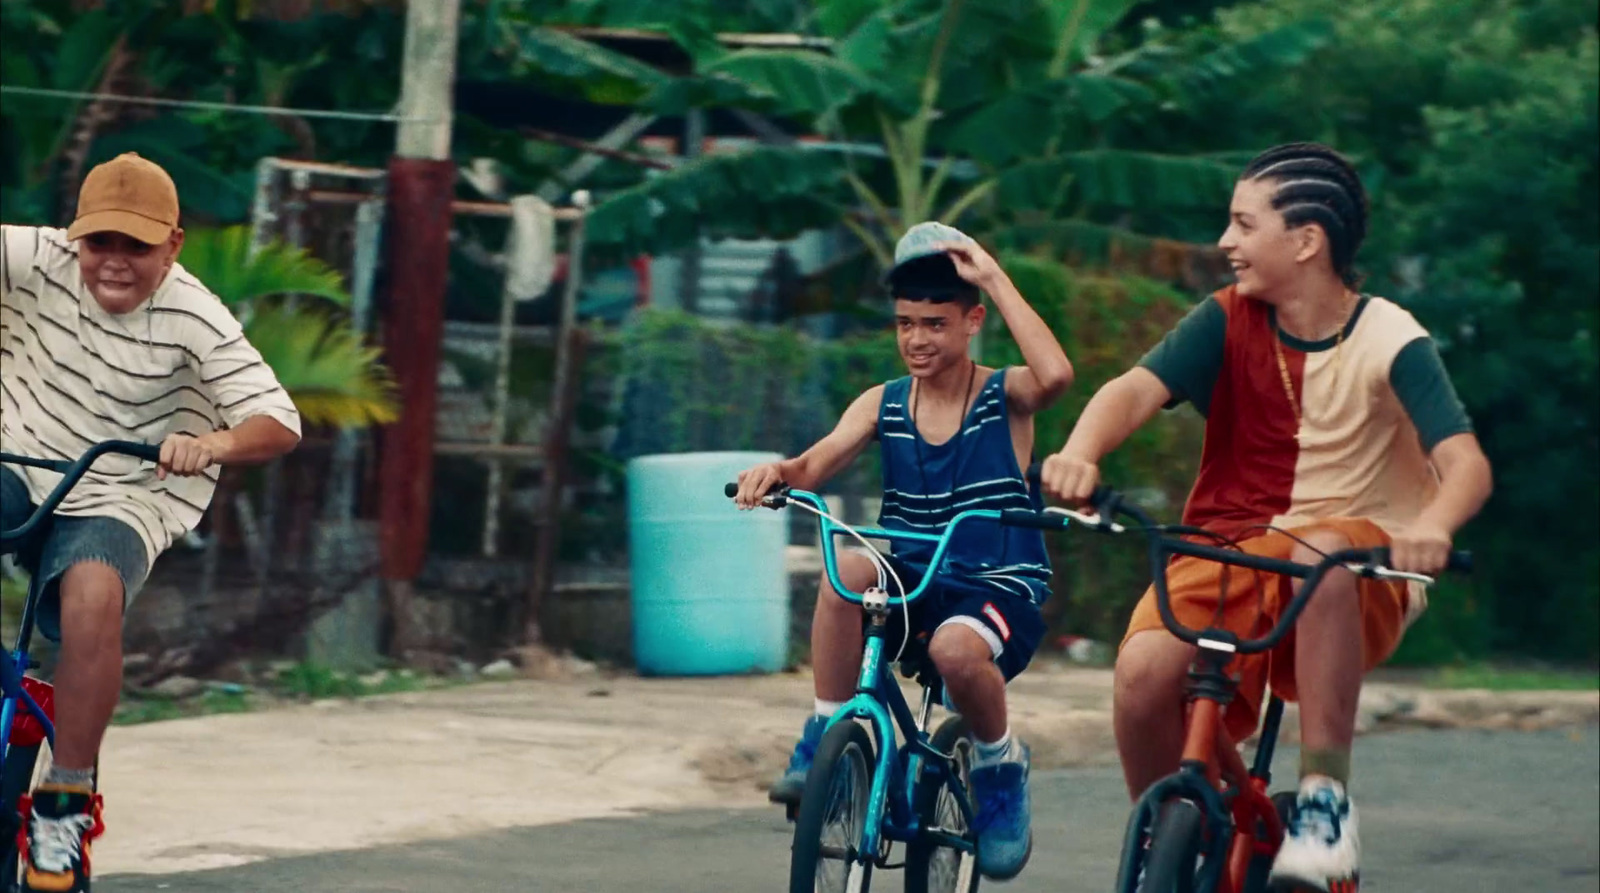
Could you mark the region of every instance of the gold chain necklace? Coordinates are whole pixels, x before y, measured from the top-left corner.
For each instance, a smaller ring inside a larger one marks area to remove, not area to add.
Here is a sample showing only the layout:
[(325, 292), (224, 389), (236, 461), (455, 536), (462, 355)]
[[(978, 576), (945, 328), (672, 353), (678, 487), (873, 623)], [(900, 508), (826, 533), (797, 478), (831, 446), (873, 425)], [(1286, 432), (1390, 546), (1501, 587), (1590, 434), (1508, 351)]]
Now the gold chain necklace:
[[(1275, 354), (1285, 395), (1295, 415), (1297, 426), (1303, 423), (1303, 415), (1301, 406), (1294, 396), (1292, 381), (1281, 346), (1280, 329), (1275, 323), (1272, 335)], [(1345, 331), (1359, 304), (1359, 298), (1338, 329), (1335, 348), (1333, 380), (1336, 382), (1342, 367), (1342, 343)]]

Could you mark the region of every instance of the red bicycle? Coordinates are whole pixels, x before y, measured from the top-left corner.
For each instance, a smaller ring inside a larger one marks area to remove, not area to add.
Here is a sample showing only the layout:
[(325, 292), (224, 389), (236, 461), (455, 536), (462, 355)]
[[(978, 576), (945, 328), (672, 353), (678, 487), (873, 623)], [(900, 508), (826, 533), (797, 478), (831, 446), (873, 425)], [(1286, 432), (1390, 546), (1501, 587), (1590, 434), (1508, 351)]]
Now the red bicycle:
[[(1087, 526), (1103, 532), (1141, 531), (1147, 535), (1158, 610), (1166, 628), (1183, 641), (1198, 647), (1185, 684), (1188, 707), (1182, 760), (1178, 771), (1153, 783), (1137, 800), (1127, 826), (1116, 893), (1263, 893), (1296, 796), (1288, 791), (1268, 796), (1272, 761), (1284, 707), (1282, 699), (1271, 697), (1253, 763), (1249, 768), (1223, 725), (1223, 709), (1235, 696), (1238, 682), (1226, 671), (1236, 655), (1266, 652), (1276, 647), (1292, 628), (1328, 571), (1342, 566), (1363, 577), (1406, 580), (1432, 585), (1432, 577), (1391, 570), (1388, 549), (1351, 549), (1328, 554), (1315, 566), (1274, 559), (1181, 539), (1183, 535), (1221, 539), (1199, 528), (1159, 524), (1110, 489), (1100, 488), (1093, 499), (1099, 522)], [(1267, 573), (1303, 579), (1304, 583), (1267, 635), (1249, 640), (1215, 626), (1196, 631), (1179, 622), (1172, 611), (1166, 576), (1166, 565), (1172, 556), (1191, 556)], [(1471, 572), (1471, 553), (1452, 552), (1449, 570)], [(1134, 522), (1131, 528), (1113, 522), (1117, 515)]]

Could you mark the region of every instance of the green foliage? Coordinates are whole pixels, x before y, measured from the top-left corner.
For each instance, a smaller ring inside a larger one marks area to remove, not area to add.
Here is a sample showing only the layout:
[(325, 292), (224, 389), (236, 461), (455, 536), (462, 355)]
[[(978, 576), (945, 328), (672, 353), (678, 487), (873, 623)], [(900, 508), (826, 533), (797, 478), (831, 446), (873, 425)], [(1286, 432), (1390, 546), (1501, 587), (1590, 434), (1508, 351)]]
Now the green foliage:
[(392, 378), (380, 361), (381, 349), (368, 345), (348, 324), (319, 311), (268, 305), (256, 308), (244, 333), (275, 372), (307, 423), (345, 428), (363, 427), (396, 421), (399, 408)]
[[(242, 320), (246, 336), (275, 373), (308, 423), (346, 428), (388, 423), (399, 416), (392, 377), (379, 360), (381, 353), (333, 312), (349, 304), (340, 273), (302, 250), (280, 242), (269, 243), (251, 255), (249, 227), (237, 226), (214, 230), (188, 230), (179, 262), (211, 290)], [(318, 299), (317, 307), (271, 300), (297, 294)]]
[(414, 691), (424, 687), (425, 680), (408, 670), (383, 673), (377, 681), (370, 681), (365, 677), (332, 669), (312, 661), (300, 661), (275, 677), (271, 689), (280, 696), (310, 700), (333, 698), (353, 698), (372, 695)]
[[(247, 4), (196, 4), (175, 0), (99, 4), (80, 14), (72, 4), (50, 0), (7, 0), (0, 18), (0, 81), (11, 86), (184, 98), (211, 102), (375, 111), (393, 106), (397, 96), (401, 18), (376, 3), (347, 13), (316, 11), (295, 22), (251, 17)], [(248, 216), (254, 163), (263, 156), (288, 151), (317, 153), (349, 163), (377, 163), (392, 149), (393, 125), (166, 109), (149, 106), (8, 95), (0, 112), (5, 124), (0, 136), (0, 213), (8, 222), (62, 225), (71, 213), (77, 183), (63, 183), (65, 175), (81, 176), (87, 167), (123, 151), (137, 151), (167, 167), (178, 186), (187, 225), (236, 222)], [(74, 170), (67, 162), (82, 153), (83, 167)]]
[[(888, 258), (888, 245), (906, 227), (922, 219), (963, 220), (980, 237), (1001, 226), (1068, 218), (1104, 229), (1169, 235), (1160, 208), (1212, 208), (1224, 203), (1236, 169), (1231, 163), (1164, 150), (1138, 136), (1139, 124), (1191, 95), (1202, 95), (1299, 61), (1327, 38), (1323, 22), (1291, 23), (1268, 34), (1186, 55), (1156, 39), (1119, 55), (1100, 56), (1131, 4), (1125, 0), (1090, 0), (1068, 4), (1026, 0), (991, 2), (905, 0), (880, 4), (823, 3), (814, 24), (834, 40), (832, 53), (790, 49), (751, 49), (696, 56), (695, 72), (657, 85), (644, 104), (656, 112), (677, 114), (694, 105), (776, 114), (839, 143), (881, 144), (885, 154), (765, 147), (695, 160), (610, 198), (597, 210), (590, 234), (598, 246), (653, 252), (671, 250), (703, 237), (787, 235), (825, 219), (844, 223), (880, 262)], [(552, 60), (542, 70), (555, 77), (569, 70), (566, 61)], [(1106, 242), (1097, 237), (1075, 249), (1087, 255)], [(1145, 212), (1136, 222), (1127, 217), (1129, 209)]]
[(1446, 667), (1427, 679), (1428, 684), (1443, 688), (1462, 689), (1486, 689), (1492, 691), (1594, 691), (1600, 688), (1600, 679), (1594, 671), (1563, 670), (1540, 666), (1501, 665), (1478, 663)]
[(347, 307), (351, 299), (338, 272), (300, 248), (278, 241), (268, 244), (251, 257), (251, 229), (247, 225), (186, 231), (180, 262), (228, 306), (235, 311), (247, 310), (260, 299), (288, 294), (308, 295), (320, 298), (338, 307)]
[(249, 693), (213, 690), (209, 690), (195, 698), (184, 700), (129, 695), (118, 704), (112, 720), (114, 725), (134, 725), (204, 715), (248, 712), (255, 707)]
[(792, 237), (807, 230), (830, 225), (838, 219), (838, 205), (829, 200), (842, 198), (837, 160), (826, 153), (789, 149), (753, 149), (735, 153), (717, 154), (657, 176), (636, 187), (615, 193), (593, 211), (588, 226), (589, 250), (603, 256), (619, 257), (681, 249), (701, 236), (716, 237), (763, 233), (774, 238)]
[(804, 447), (826, 422), (807, 410), (820, 408), (807, 392), (815, 365), (811, 340), (784, 328), (716, 324), (679, 311), (646, 311), (623, 330), (618, 346), (623, 410), (616, 454), (621, 458), (654, 453), (708, 450), (773, 450), (791, 454)]

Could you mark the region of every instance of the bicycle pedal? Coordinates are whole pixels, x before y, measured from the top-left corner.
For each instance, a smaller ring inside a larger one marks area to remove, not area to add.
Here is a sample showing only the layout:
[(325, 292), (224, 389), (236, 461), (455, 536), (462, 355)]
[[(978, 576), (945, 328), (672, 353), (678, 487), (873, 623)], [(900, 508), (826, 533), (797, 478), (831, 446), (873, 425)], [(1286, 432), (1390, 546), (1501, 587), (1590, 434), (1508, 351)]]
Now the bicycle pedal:
[(794, 822), (798, 819), (799, 805), (795, 803), (786, 803), (784, 809), (786, 821), (790, 822)]

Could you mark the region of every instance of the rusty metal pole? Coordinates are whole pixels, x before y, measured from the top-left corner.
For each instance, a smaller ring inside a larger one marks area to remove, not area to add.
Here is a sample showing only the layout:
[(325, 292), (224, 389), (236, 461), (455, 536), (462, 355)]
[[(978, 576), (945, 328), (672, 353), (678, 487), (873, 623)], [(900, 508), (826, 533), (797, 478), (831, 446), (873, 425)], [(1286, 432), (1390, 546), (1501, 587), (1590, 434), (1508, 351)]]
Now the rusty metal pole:
[(542, 605), (553, 587), (560, 534), (560, 517), (565, 482), (566, 458), (584, 351), (583, 332), (578, 326), (577, 309), (583, 278), (583, 258), (590, 201), (588, 191), (580, 190), (573, 197), (579, 216), (570, 228), (567, 271), (557, 326), (557, 344), (552, 389), (552, 405), (545, 434), (543, 479), (532, 576), (524, 609), (522, 642), (529, 645), (542, 645)]
[(441, 347), (455, 171), (450, 155), (453, 92), (460, 0), (408, 3), (396, 153), (389, 163), (387, 242), (388, 292), (383, 324), (385, 358), (399, 387), (401, 418), (383, 431), (380, 459), (380, 574), (385, 583), (391, 625), (390, 654), (401, 657), (420, 644), (414, 634), (413, 583), (422, 566), (427, 547), (431, 501), (438, 368)]

